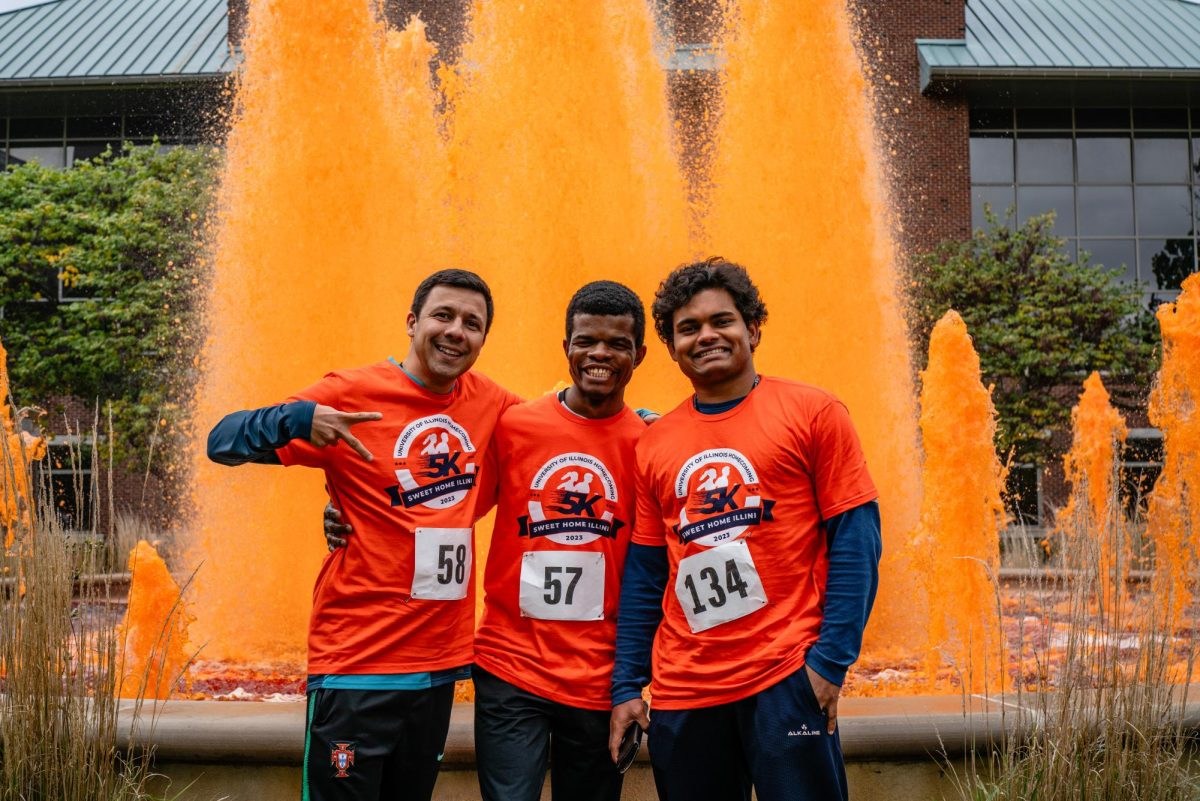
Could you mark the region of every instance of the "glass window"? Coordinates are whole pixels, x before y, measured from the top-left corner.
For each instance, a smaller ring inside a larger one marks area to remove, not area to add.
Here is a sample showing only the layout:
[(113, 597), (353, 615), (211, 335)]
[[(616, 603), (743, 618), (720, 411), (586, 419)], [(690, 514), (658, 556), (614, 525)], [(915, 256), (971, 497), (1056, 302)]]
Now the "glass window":
[(1138, 186), (1135, 190), (1138, 230), (1139, 235), (1187, 236), (1194, 234), (1191, 207), (1191, 190), (1186, 186)]
[(971, 107), (969, 114), (969, 125), (972, 130), (986, 130), (1013, 129), (1013, 110), (1009, 108), (985, 108)]
[(1134, 108), (1133, 113), (1134, 128), (1149, 129), (1187, 130), (1187, 108)]
[(1128, 137), (1080, 135), (1076, 143), (1076, 151), (1078, 163), (1078, 183), (1102, 184), (1130, 183), (1132, 174), (1130, 141)]
[(55, 139), (62, 140), (64, 135), (64, 120), (60, 117), (53, 118), (14, 118), (10, 120), (9, 138), (14, 139)]
[(18, 145), (10, 148), (8, 152), (8, 163), (18, 165), (35, 161), (47, 167), (60, 168), (65, 166), (63, 145), (51, 146), (32, 146)]
[(1074, 236), (1076, 231), (1074, 201), (1074, 188), (1070, 186), (1044, 187), (1040, 186), (1018, 186), (1017, 193), (1018, 224), (1023, 224), (1031, 217), (1052, 211), (1056, 213), (1054, 232), (1057, 236)]
[(1182, 183), (1187, 181), (1189, 172), (1187, 139), (1183, 137), (1164, 136), (1160, 137), (1142, 136), (1134, 139), (1134, 168), (1135, 180), (1139, 183)]
[(1185, 278), (1196, 270), (1195, 257), (1195, 240), (1191, 238), (1172, 238), (1174, 239), (1139, 240), (1140, 270), (1140, 279), (1156, 289), (1177, 290)]
[(971, 136), (970, 141), (970, 172), (972, 183), (1005, 183), (1010, 184), (1014, 181), (1013, 140), (1010, 136), (991, 137)]
[[(1196, 184), (1200, 185), (1200, 137), (1192, 139), (1191, 165), (1192, 181)], [(1200, 116), (1200, 111), (1197, 115)]]
[(1081, 236), (1130, 236), (1134, 235), (1133, 200), (1132, 187), (1094, 186), (1080, 186), (1077, 190), (1078, 214), (1079, 220), (1078, 229)]
[(1076, 125), (1078, 129), (1130, 129), (1130, 108), (1077, 108), (1076, 113)]
[(86, 161), (101, 155), (106, 149), (111, 147), (113, 153), (120, 153), (120, 145), (116, 142), (89, 142), (69, 144), (66, 148), (67, 153), (66, 158), (68, 163), (72, 165), (77, 161)]
[(68, 118), (66, 132), (67, 137), (76, 139), (83, 138), (89, 139), (94, 138), (121, 137), (121, 118), (117, 116), (108, 116), (106, 117), (80, 117)]
[(976, 229), (988, 227), (984, 211), (985, 204), (990, 205), (991, 210), (1001, 225), (1005, 222), (1008, 209), (1014, 205), (1015, 199), (1013, 187), (1009, 186), (977, 186), (972, 188), (972, 227)]
[(1137, 265), (1135, 239), (1080, 239), (1078, 249), (1090, 253), (1089, 264), (1093, 266), (1102, 266), (1122, 278), (1131, 282), (1137, 279)]
[(156, 136), (163, 138), (177, 137), (179, 133), (179, 126), (177, 122), (166, 116), (127, 116), (125, 122), (125, 138), (132, 138), (144, 137), (149, 138)]
[(1027, 108), (1017, 109), (1016, 116), (1018, 129), (1047, 129), (1072, 130), (1072, 110), (1068, 108)]
[(1071, 183), (1074, 179), (1073, 170), (1072, 143), (1070, 137), (1017, 137), (1017, 179), (1019, 183)]
[(1126, 514), (1132, 519), (1145, 514), (1150, 493), (1162, 469), (1163, 455), (1163, 440), (1160, 433), (1152, 429), (1135, 430), (1131, 431), (1121, 454), (1121, 485), (1119, 491)]

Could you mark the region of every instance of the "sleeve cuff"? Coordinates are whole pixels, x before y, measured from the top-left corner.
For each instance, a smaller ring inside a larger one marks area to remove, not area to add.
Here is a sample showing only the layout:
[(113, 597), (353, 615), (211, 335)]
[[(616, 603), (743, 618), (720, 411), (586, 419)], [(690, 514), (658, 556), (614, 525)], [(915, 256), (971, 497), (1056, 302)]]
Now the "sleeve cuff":
[(819, 643), (810, 648), (806, 656), (805, 663), (824, 679), (840, 687), (844, 683), (848, 667), (836, 664), (822, 657), (818, 651)]
[(630, 700), (642, 697), (641, 689), (625, 685), (619, 686), (614, 686), (612, 690), (612, 706), (615, 707)]
[(312, 423), (317, 403), (313, 401), (293, 401), (284, 405), (284, 423), (286, 431), (290, 439), (302, 439), (307, 441), (311, 435)]

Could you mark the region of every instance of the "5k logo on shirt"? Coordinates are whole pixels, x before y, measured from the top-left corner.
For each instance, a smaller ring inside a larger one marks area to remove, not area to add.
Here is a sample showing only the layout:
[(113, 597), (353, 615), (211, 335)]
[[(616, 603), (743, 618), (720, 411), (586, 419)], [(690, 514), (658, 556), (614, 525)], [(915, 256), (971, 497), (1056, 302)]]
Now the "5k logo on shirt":
[(435, 415), (416, 420), (406, 426), (397, 439), (393, 453), (395, 472), (399, 484), (386, 489), (391, 506), (423, 506), (435, 509), (445, 509), (456, 505), (466, 497), (475, 484), (475, 447), (467, 430), (447, 415)]
[(684, 501), (674, 531), (681, 543), (693, 542), (708, 548), (739, 538), (748, 528), (773, 519), (771, 513), (775, 501), (762, 498), (757, 474), (751, 462), (741, 452), (731, 449), (710, 449), (695, 455), (685, 461), (674, 484), (676, 497)]
[(626, 524), (615, 516), (618, 500), (617, 485), (606, 465), (599, 459), (588, 454), (573, 452), (555, 456), (542, 465), (535, 473), (530, 486), (527, 508), (529, 515), (518, 518), (519, 536), (542, 537), (561, 545), (584, 545), (601, 537), (616, 538), (618, 530)]

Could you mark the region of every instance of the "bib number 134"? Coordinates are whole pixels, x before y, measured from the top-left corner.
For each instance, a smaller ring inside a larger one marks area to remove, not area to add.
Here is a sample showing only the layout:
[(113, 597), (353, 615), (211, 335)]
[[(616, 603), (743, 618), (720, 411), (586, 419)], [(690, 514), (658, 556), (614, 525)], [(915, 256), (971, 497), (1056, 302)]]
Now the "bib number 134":
[(745, 540), (738, 540), (694, 554), (680, 561), (675, 584), (677, 599), (693, 632), (700, 632), (753, 613), (766, 604), (767, 599), (758, 573)]

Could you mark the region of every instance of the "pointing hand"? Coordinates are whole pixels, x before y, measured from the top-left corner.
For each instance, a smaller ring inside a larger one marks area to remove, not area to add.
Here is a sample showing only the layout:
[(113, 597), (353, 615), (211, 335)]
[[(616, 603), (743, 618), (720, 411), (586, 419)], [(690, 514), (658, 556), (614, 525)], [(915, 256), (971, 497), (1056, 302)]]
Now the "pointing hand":
[(364, 459), (369, 462), (373, 460), (373, 456), (351, 432), (351, 427), (360, 423), (382, 419), (382, 414), (377, 412), (343, 412), (326, 405), (318, 404), (314, 412), (309, 440), (315, 447), (324, 447), (334, 445), (340, 440), (344, 441)]

